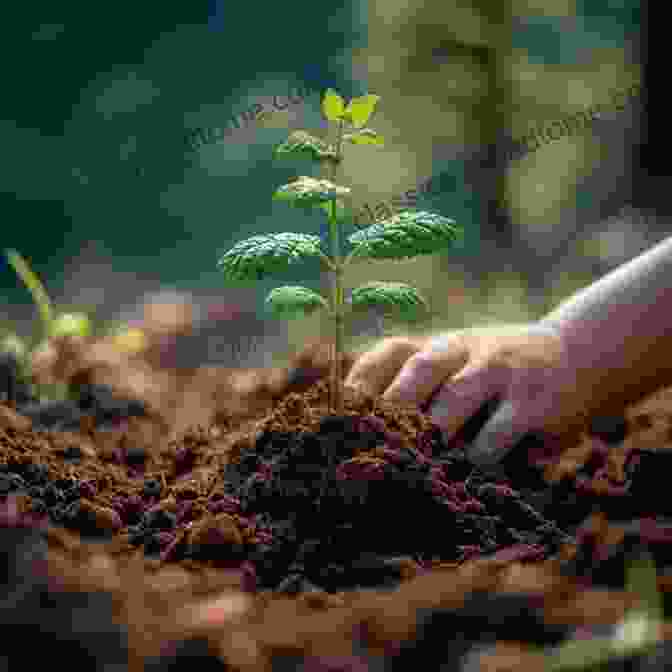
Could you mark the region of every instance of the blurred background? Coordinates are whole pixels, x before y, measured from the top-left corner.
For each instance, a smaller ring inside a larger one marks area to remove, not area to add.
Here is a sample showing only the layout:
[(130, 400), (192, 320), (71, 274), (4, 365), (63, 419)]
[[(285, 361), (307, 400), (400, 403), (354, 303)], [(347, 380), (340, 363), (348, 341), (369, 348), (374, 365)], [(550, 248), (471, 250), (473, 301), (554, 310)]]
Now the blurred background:
[[(2, 248), (17, 248), (30, 262), (60, 309), (88, 311), (102, 326), (133, 319), (141, 302), (158, 292), (187, 293), (196, 304), (233, 303), (257, 314), (248, 364), (267, 362), (269, 352), (281, 353), (330, 328), (323, 315), (285, 323), (264, 313), (263, 298), (276, 285), (300, 283), (327, 291), (330, 283), (317, 264), (301, 263), (283, 275), (247, 288), (228, 287), (216, 268), (217, 259), (237, 241), (256, 234), (286, 231), (313, 233), (326, 230), (322, 211), (303, 213), (271, 200), (272, 192), (295, 175), (320, 175), (317, 164), (273, 160), (271, 150), (297, 128), (325, 136), (318, 92), (332, 86), (345, 98), (371, 93), (382, 96), (370, 125), (385, 137), (385, 147), (347, 146), (336, 182), (351, 187), (354, 207), (387, 201), (433, 176), (433, 193), (421, 195), (417, 206), (455, 219), (465, 230), (464, 244), (448, 252), (410, 261), (354, 265), (345, 280), (349, 288), (370, 280), (409, 281), (425, 293), (433, 310), (429, 320), (409, 326), (383, 322), (373, 314), (354, 321), (350, 334), (352, 347), (382, 335), (536, 319), (575, 291), (667, 236), (664, 226), (636, 187), (645, 93), (595, 120), (585, 131), (547, 143), (519, 158), (507, 158), (501, 148), (543, 126), (600, 103), (608, 106), (613, 92), (642, 80), (642, 12), (638, 0), (343, 0), (338, 3), (250, 3), (222, 0), (140, 4), (124, 0), (107, 5), (41, 1), (5, 7), (0, 33), (4, 70), (0, 129), (3, 145), (0, 189)], [(0, 261), (0, 326), (26, 336), (34, 329), (35, 307), (9, 265)], [(222, 127), (257, 103), (265, 104), (300, 90), (307, 92), (301, 102), (246, 124), (190, 153), (184, 135), (193, 127)], [(237, 322), (232, 319), (219, 333), (233, 337)]]

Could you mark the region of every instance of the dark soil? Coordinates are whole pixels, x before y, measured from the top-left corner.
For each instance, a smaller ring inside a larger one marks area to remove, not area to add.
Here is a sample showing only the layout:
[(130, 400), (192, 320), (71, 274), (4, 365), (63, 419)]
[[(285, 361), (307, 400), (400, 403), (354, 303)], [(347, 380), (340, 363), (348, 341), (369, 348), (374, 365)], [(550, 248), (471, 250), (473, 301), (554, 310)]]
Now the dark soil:
[[(417, 664), (427, 670), (544, 669), (543, 655), (529, 651), (529, 645), (548, 647), (613, 626), (637, 597), (624, 591), (624, 568), (643, 545), (655, 556), (661, 590), (667, 590), (671, 554), (672, 504), (664, 495), (672, 459), (672, 393), (667, 390), (613, 418), (595, 418), (583, 434), (569, 437), (527, 436), (498, 469), (485, 472), (467, 462), (463, 451), (496, 407), (496, 400), (485, 406), (447, 446), (438, 429), (417, 409), (396, 407), (379, 399), (347, 397), (344, 416), (329, 415), (325, 365), (312, 350), (299, 356), (273, 389), (260, 383), (259, 397), (273, 401), (241, 416), (239, 401), (213, 411), (214, 422), (183, 432), (173, 440), (142, 401), (120, 398), (107, 386), (84, 381), (72, 401), (44, 404), (33, 398), (17, 379), (10, 360), (0, 361), (0, 527), (4, 527), (0, 618), (6, 640), (19, 639), (29, 624), (52, 640), (77, 640), (82, 654), (95, 657), (101, 669), (127, 655), (132, 669), (181, 669), (199, 656), (208, 670), (406, 670)], [(249, 594), (253, 606), (247, 615), (227, 624), (186, 626), (177, 616), (185, 605), (228, 592)], [(83, 593), (98, 596), (88, 602), (93, 625), (57, 616), (75, 611)], [(24, 645), (3, 650), (8, 670), (32, 660)], [(662, 669), (666, 658), (659, 652), (646, 669)], [(42, 617), (44, 600), (53, 602), (49, 624)]]

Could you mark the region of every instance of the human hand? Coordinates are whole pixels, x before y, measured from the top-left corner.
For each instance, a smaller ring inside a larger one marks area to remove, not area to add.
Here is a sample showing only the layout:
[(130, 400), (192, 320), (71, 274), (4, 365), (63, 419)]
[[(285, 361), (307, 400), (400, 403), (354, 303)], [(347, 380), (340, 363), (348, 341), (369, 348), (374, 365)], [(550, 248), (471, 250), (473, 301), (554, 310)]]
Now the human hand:
[(460, 330), (427, 337), (384, 339), (357, 360), (345, 380), (346, 386), (396, 402), (417, 405), (442, 429), (446, 440), (452, 439), (465, 422), (489, 400), (499, 398), (499, 406), (480, 431), (472, 445), (465, 448), (469, 459), (481, 466), (497, 463), (531, 430), (558, 436), (573, 432), (584, 426), (586, 415), (591, 411), (591, 387), (589, 379), (578, 385), (580, 368), (571, 361), (563, 338), (556, 328), (533, 323), (520, 325), (501, 325)]

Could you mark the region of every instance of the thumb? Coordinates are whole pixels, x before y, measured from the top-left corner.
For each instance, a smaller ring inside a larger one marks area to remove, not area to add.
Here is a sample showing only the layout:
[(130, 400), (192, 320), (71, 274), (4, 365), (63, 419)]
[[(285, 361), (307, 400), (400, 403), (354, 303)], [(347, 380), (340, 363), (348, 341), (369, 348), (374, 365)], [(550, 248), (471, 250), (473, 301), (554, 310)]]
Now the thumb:
[(499, 463), (511, 450), (531, 429), (530, 424), (517, 404), (509, 400), (503, 402), (498, 409), (484, 426), (471, 446), (466, 447), (465, 451), (467, 458), (477, 466), (489, 466)]

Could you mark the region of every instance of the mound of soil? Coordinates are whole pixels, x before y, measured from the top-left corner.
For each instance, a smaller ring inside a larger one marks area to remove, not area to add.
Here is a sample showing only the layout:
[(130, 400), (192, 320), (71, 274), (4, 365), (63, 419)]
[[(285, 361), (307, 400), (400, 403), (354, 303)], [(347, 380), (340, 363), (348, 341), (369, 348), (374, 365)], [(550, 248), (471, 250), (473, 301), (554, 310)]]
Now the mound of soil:
[[(625, 565), (644, 546), (655, 557), (661, 590), (666, 590), (672, 536), (667, 525), (672, 506), (662, 495), (667, 464), (672, 462), (672, 394), (667, 390), (613, 418), (595, 418), (579, 437), (527, 436), (498, 469), (484, 471), (468, 463), (463, 451), (496, 407), (496, 399), (483, 407), (448, 446), (437, 427), (417, 409), (401, 407), (373, 398), (347, 396), (344, 415), (330, 415), (324, 353), (308, 349), (269, 387), (268, 380), (247, 387), (248, 413), (241, 413), (241, 398), (230, 400), (229, 408), (210, 409), (214, 421), (170, 437), (142, 400), (121, 399), (114, 389), (84, 381), (75, 400), (46, 406), (23, 391), (6, 364), (0, 387), (6, 401), (0, 405), (0, 527), (32, 530), (48, 549), (45, 562), (50, 587), (66, 592), (103, 592), (111, 597), (110, 617), (127, 627), (131, 669), (168, 669), (199, 656), (226, 663), (228, 669), (402, 670), (421, 663), (427, 669), (544, 669), (544, 656), (528, 645), (550, 648), (571, 637), (584, 637), (613, 626), (638, 598), (624, 591)], [(226, 624), (215, 620), (184, 621), (185, 606), (228, 595), (247, 596), (250, 608)]]

